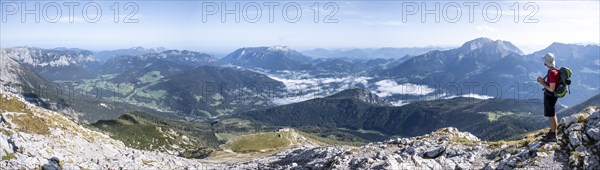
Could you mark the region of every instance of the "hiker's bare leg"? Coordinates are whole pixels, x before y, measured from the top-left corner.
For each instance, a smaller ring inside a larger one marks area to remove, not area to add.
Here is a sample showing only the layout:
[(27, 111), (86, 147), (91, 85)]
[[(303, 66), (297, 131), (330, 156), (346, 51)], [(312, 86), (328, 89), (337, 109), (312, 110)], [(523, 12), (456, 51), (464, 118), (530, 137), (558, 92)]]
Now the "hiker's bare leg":
[(556, 132), (557, 126), (557, 120), (556, 116), (552, 116), (554, 117), (549, 117), (550, 123), (550, 129), (551, 127), (550, 131), (555, 132)]

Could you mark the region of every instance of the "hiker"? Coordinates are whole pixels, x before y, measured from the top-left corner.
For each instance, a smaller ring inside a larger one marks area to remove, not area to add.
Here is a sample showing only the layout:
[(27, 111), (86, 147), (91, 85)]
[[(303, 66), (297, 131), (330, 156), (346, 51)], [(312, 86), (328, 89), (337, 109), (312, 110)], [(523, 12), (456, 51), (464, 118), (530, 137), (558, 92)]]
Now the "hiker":
[(557, 121), (555, 107), (558, 97), (553, 94), (558, 85), (560, 76), (558, 69), (556, 69), (555, 61), (555, 57), (552, 53), (548, 53), (541, 57), (544, 64), (548, 69), (547, 75), (543, 78), (538, 76), (537, 81), (543, 86), (544, 96), (544, 116), (549, 118), (550, 124), (550, 130), (542, 139), (543, 141), (550, 142), (556, 142)]

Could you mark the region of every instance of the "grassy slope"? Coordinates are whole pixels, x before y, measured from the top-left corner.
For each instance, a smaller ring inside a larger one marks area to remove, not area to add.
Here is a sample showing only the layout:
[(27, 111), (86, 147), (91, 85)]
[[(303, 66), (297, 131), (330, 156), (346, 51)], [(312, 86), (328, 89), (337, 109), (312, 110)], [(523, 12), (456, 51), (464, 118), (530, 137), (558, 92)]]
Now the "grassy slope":
[(255, 134), (242, 136), (235, 140), (225, 145), (224, 147), (240, 153), (258, 152), (262, 152), (270, 150), (276, 150), (287, 146), (292, 143), (289, 138), (290, 132), (266, 132), (262, 133)]
[[(5, 99), (4, 97), (0, 97), (0, 110), (11, 112), (22, 113), (20, 114), (13, 114), (7, 115), (18, 127), (21, 130), (28, 133), (32, 133), (45, 135), (50, 134), (49, 128), (44, 120), (33, 114), (31, 110), (27, 108), (26, 104), (16, 99), (17, 98)], [(1, 92), (0, 96), (2, 96)]]
[(112, 138), (123, 141), (128, 146), (135, 148), (147, 150), (154, 150), (165, 151), (174, 150), (178, 151), (185, 157), (190, 157), (201, 158), (206, 156), (220, 143), (212, 131), (208, 128), (199, 123), (195, 124), (161, 118), (142, 112), (134, 111), (125, 114), (114, 120), (101, 120), (91, 125), (109, 133)]

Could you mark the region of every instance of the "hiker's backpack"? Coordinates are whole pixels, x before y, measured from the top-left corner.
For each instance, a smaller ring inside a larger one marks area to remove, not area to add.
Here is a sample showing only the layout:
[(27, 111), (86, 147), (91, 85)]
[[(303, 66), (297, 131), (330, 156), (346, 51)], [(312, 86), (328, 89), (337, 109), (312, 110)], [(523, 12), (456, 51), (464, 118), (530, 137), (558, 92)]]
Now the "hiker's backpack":
[[(562, 98), (563, 97), (568, 93), (570, 93), (570, 89), (569, 87), (571, 83), (570, 76), (571, 78), (572, 73), (570, 69), (566, 67), (562, 67), (559, 69), (552, 69), (554, 70), (558, 70), (559, 76), (559, 80), (558, 85), (552, 94), (556, 97)], [(549, 73), (551, 70), (548, 71), (548, 72)]]

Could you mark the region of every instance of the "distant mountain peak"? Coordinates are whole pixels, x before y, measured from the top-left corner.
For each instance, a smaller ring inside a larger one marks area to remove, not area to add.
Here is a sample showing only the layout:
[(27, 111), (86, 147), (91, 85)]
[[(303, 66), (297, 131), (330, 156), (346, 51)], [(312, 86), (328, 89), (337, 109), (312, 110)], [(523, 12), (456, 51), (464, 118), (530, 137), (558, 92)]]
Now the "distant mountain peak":
[(171, 49), (169, 50), (165, 50), (160, 52), (144, 54), (143, 56), (154, 56), (157, 54), (164, 57), (168, 55), (187, 55), (191, 57), (194, 56), (209, 56), (211, 55), (200, 52), (185, 50)]
[(337, 93), (330, 96), (325, 97), (325, 98), (332, 99), (357, 99), (366, 103), (373, 104), (381, 106), (391, 106), (391, 103), (390, 103), (382, 98), (364, 89), (358, 88), (354, 88), (352, 89), (347, 89)]
[(509, 52), (515, 53), (521, 55), (525, 54), (520, 50), (520, 49), (510, 42), (509, 41), (497, 40), (493, 40), (489, 38), (481, 37), (467, 42), (463, 44), (460, 48), (464, 51), (471, 51), (479, 49), (488, 50), (500, 50), (504, 52), (504, 53)]
[(298, 69), (305, 68), (305, 63), (313, 59), (301, 53), (291, 49), (286, 46), (274, 46), (272, 47), (246, 47), (238, 49), (224, 57), (221, 61), (222, 64), (231, 64), (233, 65), (255, 67), (266, 69), (285, 70), (293, 70)]
[(571, 47), (584, 46), (599, 46), (600, 44), (596, 43), (564, 43), (558, 42), (554, 42), (548, 47), (557, 46), (567, 46)]
[(548, 48), (560, 48), (571, 47), (575, 47), (579, 45), (571, 44), (557, 42), (553, 42), (552, 44), (547, 47)]
[(163, 47), (151, 48), (145, 48), (141, 46), (135, 46), (137, 47), (132, 47), (128, 49), (130, 50), (134, 50), (139, 52), (152, 53), (159, 53), (165, 51), (167, 51), (167, 49)]
[(461, 47), (463, 49), (473, 50), (481, 47), (488, 43), (495, 41), (489, 38), (481, 37), (480, 38), (476, 38), (476, 39), (465, 42)]
[(145, 50), (145, 48), (141, 46), (136, 46), (138, 47), (132, 47), (129, 49), (141, 50)]
[(172, 49), (174, 50), (168, 50), (160, 52), (159, 52), (160, 54), (169, 55), (185, 54), (193, 53), (192, 51), (182, 50)]
[(291, 50), (287, 47), (289, 46), (285, 46), (277, 45), (278, 46), (273, 46), (268, 48), (267, 50), (272, 51), (281, 51), (286, 52)]
[(251, 52), (255, 53), (274, 52), (288, 52), (295, 51), (287, 46), (277, 45), (276, 46), (272, 46), (268, 47), (267, 46), (253, 47), (247, 47), (241, 48), (235, 51), (241, 51), (242, 53), (243, 54)]

